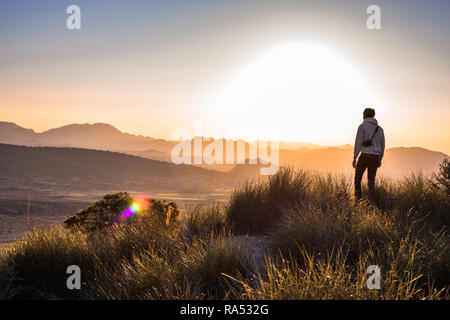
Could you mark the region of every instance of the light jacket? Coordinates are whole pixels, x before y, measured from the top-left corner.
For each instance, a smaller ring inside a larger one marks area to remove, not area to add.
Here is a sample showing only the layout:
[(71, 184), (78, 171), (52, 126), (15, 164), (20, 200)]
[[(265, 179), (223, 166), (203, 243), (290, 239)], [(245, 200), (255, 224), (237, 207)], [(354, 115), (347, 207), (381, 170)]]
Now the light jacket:
[(378, 155), (381, 161), (384, 155), (385, 145), (385, 138), (383, 128), (379, 127), (377, 132), (372, 140), (372, 145), (368, 147), (363, 146), (363, 141), (370, 140), (375, 131), (378, 124), (377, 120), (374, 118), (366, 118), (363, 122), (358, 128), (354, 148), (354, 157), (356, 158), (360, 152), (366, 154), (371, 154)]

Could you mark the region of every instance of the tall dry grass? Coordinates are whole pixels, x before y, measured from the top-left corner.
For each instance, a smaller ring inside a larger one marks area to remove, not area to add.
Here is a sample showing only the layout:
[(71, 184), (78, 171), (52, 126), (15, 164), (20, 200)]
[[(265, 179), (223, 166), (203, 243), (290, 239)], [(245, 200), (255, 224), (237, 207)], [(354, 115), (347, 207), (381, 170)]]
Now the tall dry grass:
[[(351, 299), (448, 299), (450, 284), (449, 200), (445, 190), (436, 187), (423, 175), (414, 175), (398, 182), (386, 180), (378, 181), (376, 199), (355, 202), (352, 196), (352, 182), (350, 178), (286, 169), (280, 169), (277, 175), (258, 181), (249, 182), (237, 188), (226, 206), (197, 207), (182, 213), (178, 219), (173, 219), (168, 223), (150, 211), (141, 213), (124, 222), (101, 230), (67, 229), (58, 226), (32, 231), (0, 257), (0, 298), (89, 299)], [(66, 267), (73, 264), (80, 265), (82, 272), (82, 290), (68, 290), (66, 286)], [(369, 290), (366, 285), (368, 265), (378, 265), (381, 270), (382, 285), (380, 290)]]

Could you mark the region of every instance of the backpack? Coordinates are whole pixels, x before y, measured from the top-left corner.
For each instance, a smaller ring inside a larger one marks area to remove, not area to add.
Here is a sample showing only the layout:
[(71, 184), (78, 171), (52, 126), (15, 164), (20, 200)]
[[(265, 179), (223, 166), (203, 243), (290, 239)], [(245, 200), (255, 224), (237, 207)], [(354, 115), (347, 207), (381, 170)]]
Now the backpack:
[(373, 145), (372, 141), (374, 137), (378, 130), (379, 127), (378, 124), (370, 140), (367, 140), (363, 142), (363, 146), (368, 147), (372, 146)]

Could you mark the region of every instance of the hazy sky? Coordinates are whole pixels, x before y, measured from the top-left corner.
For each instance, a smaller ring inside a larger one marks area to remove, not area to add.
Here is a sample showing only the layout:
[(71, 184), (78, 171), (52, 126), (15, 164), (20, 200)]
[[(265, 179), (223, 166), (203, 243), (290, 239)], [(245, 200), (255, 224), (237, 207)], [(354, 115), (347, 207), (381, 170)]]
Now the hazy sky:
[[(281, 139), (313, 142), (321, 144), (351, 144), (364, 107), (371, 104), (377, 111), (377, 117), (385, 131), (388, 146), (419, 146), (450, 153), (450, 1), (360, 1), (248, 1), (242, 0), (206, 1), (113, 1), (109, 0), (69, 1), (17, 1), (0, 1), (0, 120), (14, 122), (25, 127), (41, 131), (71, 123), (102, 122), (109, 123), (126, 132), (168, 139), (176, 128), (183, 128), (192, 131), (196, 120), (201, 120), (204, 128), (216, 129), (220, 135), (231, 128), (234, 134), (247, 138), (266, 130), (275, 130)], [(67, 30), (66, 25), (66, 7), (74, 3), (81, 7), (81, 30)], [(367, 30), (366, 25), (366, 7), (376, 3), (381, 9), (381, 30)]]

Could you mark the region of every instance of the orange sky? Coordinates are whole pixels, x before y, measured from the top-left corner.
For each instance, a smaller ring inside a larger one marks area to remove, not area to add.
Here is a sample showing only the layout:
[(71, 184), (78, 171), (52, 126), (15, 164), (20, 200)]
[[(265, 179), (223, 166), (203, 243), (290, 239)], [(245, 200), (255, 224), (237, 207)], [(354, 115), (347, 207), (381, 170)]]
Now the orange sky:
[[(283, 6), (274, 1), (261, 1), (257, 7), (253, 1), (241, 1), (238, 6), (232, 0), (226, 3), (182, 2), (175, 8), (137, 2), (108, 7), (83, 1), (79, 2), (85, 17), (81, 31), (67, 31), (64, 24), (64, 8), (43, 0), (42, 7), (20, 9), (12, 4), (1, 4), (0, 12), (2, 49), (0, 56), (0, 121), (10, 121), (39, 132), (71, 123), (109, 123), (126, 132), (168, 139), (176, 128), (193, 129), (195, 120), (202, 120), (205, 129), (213, 129), (224, 134), (232, 128), (233, 134), (247, 139), (268, 129), (278, 131), (280, 139), (312, 142), (326, 145), (352, 143), (364, 107), (369, 104), (378, 111), (377, 117), (385, 131), (388, 146), (418, 146), (450, 154), (450, 124), (449, 10), (440, 10), (430, 5), (401, 1), (394, 3), (382, 2), (383, 29), (369, 32), (365, 26), (365, 2), (347, 0), (345, 7), (329, 3), (319, 7), (312, 2), (286, 1)], [(317, 45), (333, 52), (337, 58), (316, 58), (314, 52), (310, 56), (284, 48), (277, 59), (263, 59), (267, 53), (293, 44), (300, 45)], [(353, 86), (339, 88), (348, 81), (340, 75), (345, 71), (339, 61), (345, 61), (358, 75)], [(294, 82), (303, 82), (318, 74), (323, 80), (319, 87), (310, 86), (287, 89)], [(326, 99), (335, 88), (349, 91), (337, 100)], [(289, 66), (304, 60), (295, 74), (289, 73)], [(307, 76), (300, 70), (309, 64), (315, 67)], [(318, 88), (321, 92), (302, 100), (303, 96)], [(359, 88), (360, 84), (369, 91), (365, 96)], [(237, 82), (239, 89), (226, 90)], [(253, 65), (252, 73), (244, 74)], [(279, 86), (278, 91), (266, 89)], [(252, 101), (244, 106), (244, 99)], [(226, 107), (230, 100), (234, 106)]]

